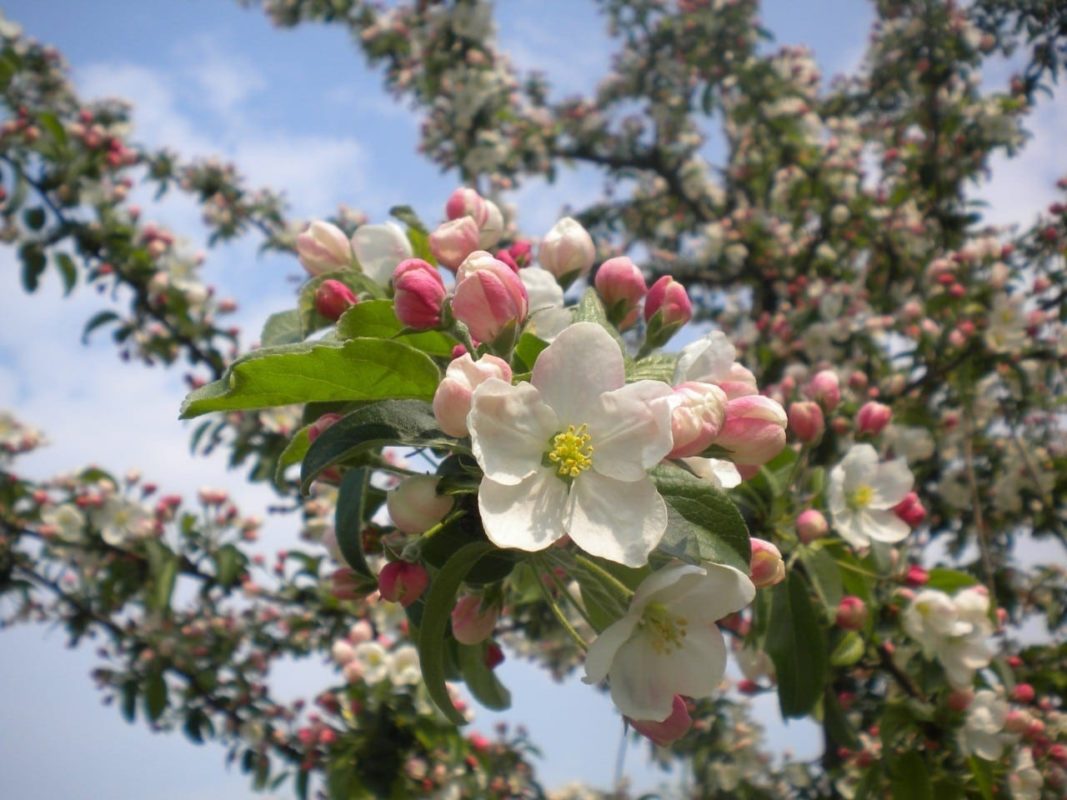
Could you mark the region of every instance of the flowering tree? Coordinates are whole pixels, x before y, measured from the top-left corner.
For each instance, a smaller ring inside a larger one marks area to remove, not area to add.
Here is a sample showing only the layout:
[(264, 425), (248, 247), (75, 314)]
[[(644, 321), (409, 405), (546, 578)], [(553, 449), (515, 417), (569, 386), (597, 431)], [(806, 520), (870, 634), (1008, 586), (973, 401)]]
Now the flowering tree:
[[(42, 439), (10, 415), (0, 418), (0, 591), (5, 622), (61, 620), (73, 640), (101, 643), (98, 683), (128, 718), (222, 742), (262, 789), (288, 783), (298, 796), (542, 796), (522, 730), (491, 741), (461, 733), (471, 707), (508, 708), (511, 695), (494, 674), (503, 648), (608, 691), (630, 730), (684, 765), (691, 797), (1055, 797), (1067, 787), (1063, 567), (1026, 558), (1034, 540), (1065, 546), (1067, 457), (1062, 403), (1067, 345), (1067, 214), (1059, 202), (1025, 228), (991, 228), (967, 193), (995, 155), (1025, 146), (1024, 121), (1065, 63), (1067, 18), (1054, 1), (882, 0), (862, 69), (825, 91), (808, 52), (766, 49), (749, 0), (602, 0), (619, 53), (594, 96), (553, 103), (541, 76), (519, 76), (494, 45), (491, 6), (479, 0), (399, 2), (389, 9), (356, 0), (265, 0), (262, 7), (281, 26), (317, 20), (346, 27), (389, 87), (424, 116), (422, 151), (463, 183), (430, 222), (399, 206), (392, 221), (367, 221), (350, 211), (306, 224), (288, 220), (278, 195), (249, 189), (230, 167), (137, 148), (126, 139), (127, 108), (80, 102), (67, 83), (60, 56), (4, 23), (0, 78), (7, 118), (0, 130), (4, 239), (17, 248), (28, 293), (49, 268), (114, 298), (85, 328), (109, 330), (124, 357), (191, 367), (182, 417), (198, 419), (193, 447), (227, 450), (299, 509), (303, 542), (269, 564), (249, 551), (259, 525), (218, 491), (185, 502), (134, 475), (118, 478), (97, 467), (37, 483), (10, 471), (13, 460)], [(290, 309), (273, 314), (250, 352), (219, 319), (236, 307), (197, 280), (198, 263), (169, 231), (143, 223), (125, 199), (135, 181), (194, 196), (216, 241), (256, 234), (267, 248), (293, 253), (309, 276)], [(531, 176), (552, 176), (576, 161), (603, 169), (604, 199), (528, 239), (506, 193)], [(774, 692), (784, 718), (811, 717), (823, 728), (823, 756), (811, 763), (770, 760), (744, 696)], [(331, 659), (337, 680), (292, 705), (273, 698), (268, 673), (278, 657), (315, 654)], [(1012, 55), (1023, 65), (1010, 85), (987, 91), (976, 80), (982, 63)], [(725, 163), (709, 165), (703, 145), (713, 124), (727, 135)], [(702, 326), (680, 351), (670, 341), (687, 325)], [(724, 683), (729, 650), (744, 679)]]

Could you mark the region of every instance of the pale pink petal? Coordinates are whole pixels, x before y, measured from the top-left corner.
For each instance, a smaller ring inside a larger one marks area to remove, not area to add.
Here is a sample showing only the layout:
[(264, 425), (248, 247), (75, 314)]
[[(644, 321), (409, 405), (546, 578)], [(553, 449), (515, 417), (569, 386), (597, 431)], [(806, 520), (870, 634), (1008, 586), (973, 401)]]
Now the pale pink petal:
[(478, 499), (480, 515), (486, 535), (493, 543), (502, 548), (513, 548), (529, 551), (540, 551), (564, 536), (563, 518), (567, 503), (568, 486), (552, 470), (540, 468), (537, 472), (516, 485), (506, 485), (484, 478), (479, 487)]
[(567, 520), (567, 532), (578, 547), (591, 554), (633, 567), (644, 565), (650, 552), (656, 547), (666, 530), (667, 520), (666, 504), (649, 478), (631, 482), (622, 482), (600, 475), (592, 470), (587, 470), (575, 479), (571, 495), (571, 505)]
[(556, 338), (538, 357), (530, 380), (558, 416), (563, 427), (591, 422), (597, 413), (599, 397), (603, 393), (622, 387), (625, 381), (624, 360), (618, 344), (600, 325), (581, 321), (565, 329)]
[(656, 381), (639, 381), (599, 396), (597, 413), (588, 422), (593, 446), (592, 460), (594, 469), (601, 474), (621, 481), (636, 481), (645, 477), (648, 469), (659, 463), (672, 449), (670, 405), (665, 401), (672, 391), (667, 384)]
[(471, 410), (467, 422), (471, 435), (473, 452), (484, 473), (496, 482), (513, 485), (531, 475), (540, 467), (543, 454), (549, 449), (552, 437), (559, 427), (555, 414), (543, 401), (537, 389), (527, 382), (515, 386), (496, 378), (490, 378), (476, 388), (472, 396)]

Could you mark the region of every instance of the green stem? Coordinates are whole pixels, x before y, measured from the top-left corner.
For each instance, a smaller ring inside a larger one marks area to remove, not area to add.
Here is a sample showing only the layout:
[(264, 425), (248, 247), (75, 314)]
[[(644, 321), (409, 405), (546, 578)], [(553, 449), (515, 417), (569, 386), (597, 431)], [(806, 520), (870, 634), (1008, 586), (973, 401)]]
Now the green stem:
[(574, 559), (585, 568), (593, 573), (628, 603), (632, 599), (634, 592), (617, 578), (594, 561), (583, 555), (577, 554)]
[(562, 610), (551, 596), (547, 587), (542, 579), (542, 573), (535, 569), (536, 580), (541, 593), (553, 614), (563, 629), (575, 642), (583, 651), (588, 651), (588, 645), (566, 617)]
[(590, 627), (595, 631), (596, 627), (593, 623), (586, 609), (570, 592), (562, 582), (557, 579), (549, 566), (544, 574), (552, 583), (555, 589), (568, 599), (570, 603)]

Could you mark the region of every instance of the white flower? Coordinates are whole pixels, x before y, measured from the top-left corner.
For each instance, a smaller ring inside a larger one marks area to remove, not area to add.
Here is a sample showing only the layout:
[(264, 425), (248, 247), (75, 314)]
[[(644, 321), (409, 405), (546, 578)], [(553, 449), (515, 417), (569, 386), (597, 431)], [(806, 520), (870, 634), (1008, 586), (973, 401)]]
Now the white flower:
[(648, 576), (639, 587), (626, 614), (606, 629), (590, 646), (585, 663), (586, 683), (598, 683), (608, 677), (613, 701), (623, 714), (632, 719), (661, 721), (671, 714), (674, 695), (698, 698), (710, 696), (722, 680), (726, 664), (726, 647), (721, 633), (714, 622), (747, 606), (755, 597), (755, 587), (745, 575), (731, 567), (709, 563), (706, 567), (687, 565), (670, 566)]
[(1012, 800), (1040, 800), (1043, 779), (1041, 773), (1036, 769), (1033, 759), (1032, 751), (1028, 748), (1021, 748), (1017, 753), (1014, 767), (1009, 776), (1009, 787)]
[(918, 593), (904, 613), (903, 626), (906, 633), (920, 645), (927, 660), (935, 658), (942, 664), (950, 684), (957, 688), (970, 687), (976, 670), (987, 667), (994, 655), (987, 641), (994, 631), (989, 616), (989, 596), (978, 586), (959, 591), (954, 598), (938, 590), (927, 589)]
[(1005, 743), (1011, 740), (1011, 735), (1003, 733), (1009, 705), (990, 689), (977, 692), (968, 709), (964, 725), (958, 735), (959, 746), (965, 755), (975, 755), (986, 760), (993, 761), (1000, 758)]
[(572, 321), (571, 312), (564, 307), (564, 292), (553, 275), (546, 270), (538, 267), (528, 267), (519, 270), (519, 276), (527, 291), (529, 314), (526, 325), (526, 330), (549, 342), (553, 341)]
[(539, 355), (530, 382), (513, 386), (499, 379), (489, 378), (474, 391), (469, 419), (473, 452), (485, 475), (479, 490), (479, 506), (486, 535), (499, 547), (538, 552), (568, 534), (578, 547), (594, 555), (631, 566), (643, 565), (667, 528), (667, 508), (647, 472), (672, 450), (669, 404), (652, 402), (671, 394), (667, 384), (643, 380), (626, 386), (623, 359), (619, 346), (603, 328), (593, 323), (576, 323), (565, 330)]
[(368, 641), (358, 644), (354, 649), (354, 658), (352, 663), (359, 664), (359, 671), (364, 681), (369, 685), (377, 684), (390, 675), (390, 658), (384, 647), (376, 642)]
[(418, 684), (422, 679), (417, 649), (411, 645), (404, 645), (397, 648), (392, 654), (389, 665), (389, 676), (393, 686), (413, 685)]
[(692, 471), (696, 476), (706, 481), (716, 488), (721, 489), (729, 489), (738, 486), (742, 481), (740, 473), (733, 462), (721, 459), (694, 457), (681, 459)]
[(384, 286), (389, 284), (396, 266), (402, 261), (413, 256), (413, 250), (405, 232), (400, 226), (392, 222), (387, 222), (382, 224), (364, 225), (358, 228), (352, 238), (352, 247), (361, 268), (364, 273), (376, 282)]
[(854, 547), (860, 548), (869, 545), (871, 540), (887, 543), (900, 542), (910, 533), (910, 527), (893, 512), (892, 508), (902, 501), (913, 485), (913, 477), (902, 458), (879, 464), (877, 451), (869, 444), (853, 445), (845, 457), (830, 473), (828, 499), (834, 525), (840, 535)]
[(86, 521), (85, 517), (75, 505), (70, 503), (64, 503), (41, 513), (41, 522), (55, 529), (60, 539), (68, 541), (77, 541), (83, 538)]
[(119, 497), (111, 497), (105, 501), (101, 507), (90, 511), (90, 521), (100, 532), (102, 539), (108, 544), (115, 547), (121, 547), (137, 539), (144, 538), (152, 534), (154, 527), (154, 517), (148, 510), (139, 504)]
[(736, 357), (736, 349), (722, 331), (712, 331), (700, 339), (685, 346), (682, 350), (676, 366), (674, 380), (675, 384), (695, 380), (711, 383), (717, 383), (728, 378)]

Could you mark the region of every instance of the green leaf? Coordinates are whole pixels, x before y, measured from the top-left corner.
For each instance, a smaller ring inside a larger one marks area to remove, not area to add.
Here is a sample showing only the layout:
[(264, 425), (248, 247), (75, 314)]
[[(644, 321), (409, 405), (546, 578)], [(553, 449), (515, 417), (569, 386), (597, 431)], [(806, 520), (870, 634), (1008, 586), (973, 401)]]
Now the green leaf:
[(76, 285), (78, 273), (73, 260), (68, 254), (60, 252), (55, 255), (56, 266), (59, 271), (64, 287), (64, 295), (68, 296)]
[(261, 346), (265, 348), (297, 343), (303, 341), (304, 337), (301, 325), (299, 310), (295, 309), (272, 314), (265, 323), (260, 336)]
[(629, 383), (640, 380), (656, 380), (669, 383), (673, 382), (674, 374), (679, 355), (673, 353), (656, 354), (646, 357), (627, 365), (626, 378)]
[(548, 343), (531, 332), (524, 332), (519, 338), (515, 348), (514, 353), (521, 361), (525, 372), (532, 371), (537, 358), (544, 349), (548, 347)]
[(575, 322), (593, 322), (604, 328), (617, 342), (622, 352), (628, 368), (632, 360), (628, 354), (624, 343), (617, 329), (609, 322), (603, 305), (595, 289), (591, 287), (586, 289), (575, 310)]
[(22, 245), (19, 250), (19, 255), (23, 265), (22, 274), (22, 281), (24, 289), (28, 292), (32, 293), (36, 291), (39, 285), (39, 280), (47, 265), (47, 259), (41, 246), (31, 241)]
[(124, 682), (121, 688), (121, 712), (126, 721), (131, 723), (135, 721), (136, 717), (136, 703), (138, 694), (139, 686), (136, 680), (131, 679)]
[(244, 557), (234, 545), (229, 544), (222, 547), (215, 553), (214, 557), (216, 568), (216, 580), (221, 587), (230, 587), (235, 583), (244, 567)]
[(823, 697), (823, 719), (825, 727), (830, 737), (836, 744), (850, 749), (854, 749), (860, 746), (860, 741), (848, 720), (838, 701), (837, 694), (832, 687), (828, 686)]
[(663, 465), (653, 470), (651, 476), (668, 507), (668, 527), (658, 549), (685, 560), (714, 562), (734, 566), (748, 574), (751, 554), (748, 529), (738, 509), (724, 492), (681, 468), (671, 465)]
[(37, 206), (26, 209), (23, 213), (23, 220), (27, 227), (32, 231), (39, 231), (45, 225), (46, 219), (46, 213), (43, 207)]
[(404, 329), (395, 314), (393, 303), (387, 300), (375, 300), (362, 302), (349, 308), (337, 322), (337, 332), (340, 339), (350, 339), (360, 337), (386, 339), (397, 341), (434, 356), (449, 358), (458, 340), (447, 334), (439, 331), (412, 332), (404, 333)]
[(370, 472), (363, 468), (348, 470), (344, 475), (339, 488), (335, 516), (335, 528), (338, 545), (345, 560), (352, 569), (376, 584), (376, 579), (366, 562), (362, 548), (362, 537), (364, 509), (364, 496)]
[(50, 135), (59, 147), (65, 147), (68, 141), (66, 132), (62, 124), (54, 113), (50, 111), (43, 111), (38, 114), (38, 122)]
[(302, 461), (310, 445), (310, 441), (308, 433), (310, 426), (305, 426), (294, 434), (277, 460), (274, 479), (275, 485), (280, 488), (284, 487), (285, 472), (289, 467)]
[(390, 208), (388, 213), (402, 222), (407, 226), (421, 232), (426, 233), (427, 229), (411, 206), (407, 205), (399, 205)]
[(766, 638), (766, 649), (775, 665), (778, 683), (780, 709), (784, 717), (801, 717), (809, 712), (822, 694), (826, 676), (826, 650), (825, 635), (802, 574), (795, 570), (789, 572), (787, 580), (774, 587), (771, 612)]
[(837, 667), (851, 666), (861, 660), (865, 651), (865, 644), (863, 638), (855, 631), (848, 631), (841, 639), (834, 648), (830, 656), (830, 664)]
[(393, 398), (432, 398), (439, 380), (439, 371), (429, 356), (400, 343), (373, 339), (354, 339), (343, 343), (304, 343), (254, 352), (232, 364), (222, 378), (190, 393), (182, 405), (181, 418), (189, 418), (213, 411), (263, 408), (297, 403), (343, 401), (366, 401)]
[(147, 677), (145, 683), (144, 706), (146, 714), (151, 721), (157, 721), (166, 709), (168, 692), (167, 685), (161, 670), (156, 669), (150, 672)]
[(179, 566), (178, 558), (172, 555), (165, 561), (156, 577), (155, 590), (152, 597), (152, 609), (161, 612), (166, 612), (169, 608), (175, 585)]
[(914, 751), (910, 751), (892, 761), (890, 767), (890, 781), (893, 800), (934, 800), (934, 794), (924, 759), (920, 753)]
[(301, 484), (305, 492), (317, 475), (323, 470), (337, 463), (348, 460), (366, 451), (390, 444), (414, 446), (452, 447), (456, 442), (439, 431), (430, 404), (419, 400), (388, 400), (367, 405), (353, 411), (323, 432), (309, 448), (304, 458), (301, 474)]
[(821, 547), (817, 548), (803, 547), (800, 552), (800, 558), (816, 591), (826, 608), (831, 614), (835, 614), (843, 594), (841, 570), (832, 556), (826, 549)]
[(119, 315), (112, 311), (101, 311), (94, 315), (88, 322), (83, 330), (82, 337), (82, 344), (87, 344), (92, 332), (106, 324), (119, 320)]
[(459, 549), (433, 579), (426, 597), (426, 603), (418, 639), (418, 647), (422, 673), (430, 697), (447, 718), (456, 725), (465, 725), (468, 720), (453, 706), (445, 685), (445, 651), (450, 621), (450, 612), (454, 605), (457, 592), (465, 576), (481, 558), (496, 550), (490, 543), (474, 542)]
[(509, 691), (497, 678), (494, 671), (486, 665), (485, 653), (486, 647), (484, 643), (476, 645), (459, 645), (458, 650), (459, 667), (462, 677), (476, 700), (489, 709), (504, 710), (511, 707), (511, 696)]
[(934, 589), (944, 592), (949, 593), (977, 584), (978, 580), (973, 576), (964, 572), (940, 567), (931, 569), (928, 574), (928, 580), (925, 588)]
[(994, 796), (994, 784), (992, 770), (992, 765), (988, 762), (973, 755), (968, 758), (969, 766), (983, 800), (993, 800)]

